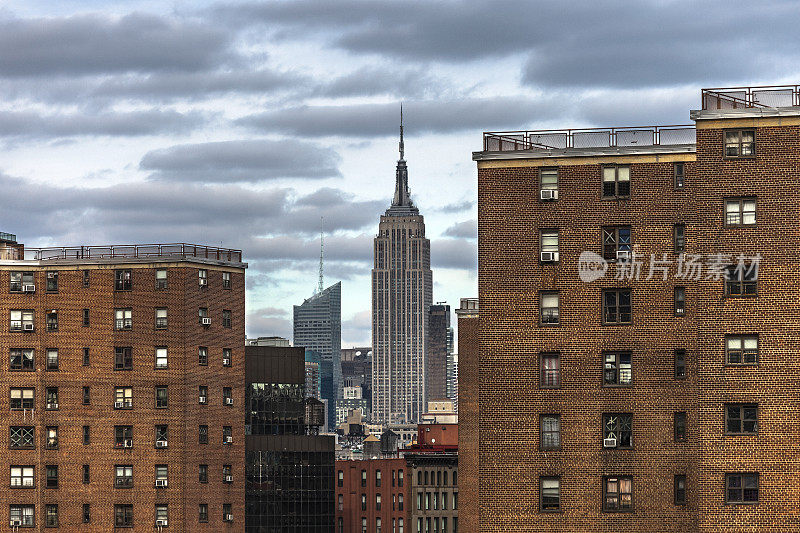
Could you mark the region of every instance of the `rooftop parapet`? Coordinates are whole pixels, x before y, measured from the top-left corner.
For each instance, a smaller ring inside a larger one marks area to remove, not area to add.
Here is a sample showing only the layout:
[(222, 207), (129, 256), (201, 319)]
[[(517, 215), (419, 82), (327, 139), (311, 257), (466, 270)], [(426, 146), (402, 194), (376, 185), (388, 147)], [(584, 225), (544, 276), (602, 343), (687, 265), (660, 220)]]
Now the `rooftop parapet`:
[(778, 85), (776, 86), (754, 86), (744, 87), (710, 88), (702, 89), (702, 110), (723, 110), (757, 108), (800, 107), (800, 85)]
[(29, 248), (25, 251), (28, 258), (41, 261), (60, 260), (100, 260), (172, 258), (180, 259), (195, 258), (228, 263), (242, 263), (242, 250), (237, 250), (185, 243), (161, 244), (113, 245), (34, 248)]

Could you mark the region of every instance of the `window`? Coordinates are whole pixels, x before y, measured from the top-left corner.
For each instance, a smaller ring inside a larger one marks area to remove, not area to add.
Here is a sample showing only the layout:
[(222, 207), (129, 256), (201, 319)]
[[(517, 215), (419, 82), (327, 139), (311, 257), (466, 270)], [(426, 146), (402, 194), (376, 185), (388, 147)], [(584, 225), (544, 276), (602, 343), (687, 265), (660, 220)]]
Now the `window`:
[(58, 331), (58, 314), (57, 310), (50, 310), (45, 314), (46, 322), (46, 331)]
[(17, 331), (35, 331), (34, 310), (10, 310), (10, 331), (14, 332)]
[(168, 388), (165, 386), (156, 386), (155, 389), (155, 408), (168, 408)]
[(366, 487), (367, 485), (367, 474), (366, 470), (361, 470), (361, 487)]
[[(454, 492), (453, 495), (453, 504), (452, 508), (453, 510), (457, 510), (458, 508), (458, 492)], [(456, 485), (455, 481), (454, 480), (454, 485)], [(454, 526), (456, 525), (455, 523)]]
[(167, 347), (155, 347), (155, 369), (164, 369), (168, 368), (168, 358)]
[(758, 363), (758, 335), (730, 335), (726, 337), (726, 361), (728, 365), (754, 365)]
[(682, 505), (686, 504), (686, 475), (674, 475), (674, 505)]
[(223, 465), (222, 471), (223, 477), (222, 479), (224, 483), (232, 483), (233, 481), (232, 470), (232, 465)]
[(375, 532), (377, 533), (381, 533), (382, 526), (382, 522), (381, 518), (376, 518), (376, 527)]
[(756, 263), (747, 264), (741, 263), (740, 264), (728, 266), (726, 272), (726, 294), (730, 296), (752, 296), (757, 295), (757, 287), (758, 267)]
[[(398, 521), (398, 525), (399, 529), (398, 528), (398, 533), (404, 533), (404, 519), (399, 517)], [(454, 528), (453, 533), (457, 533), (457, 528), (456, 523), (457, 525), (457, 519), (453, 517), (454, 523)]]
[(82, 390), (82, 401), (83, 405), (90, 405), (91, 403), (91, 398), (90, 387), (86, 386), (84, 386)]
[(632, 320), (631, 289), (607, 289), (602, 291), (603, 297), (603, 324), (630, 324)]
[(58, 272), (54, 271), (47, 271), (46, 274), (46, 292), (58, 292)]
[(115, 488), (129, 488), (133, 486), (133, 465), (115, 465)]
[(623, 197), (628, 197), (630, 194), (630, 166), (605, 166), (603, 169), (603, 188), (602, 195), (604, 198)]
[(230, 387), (223, 387), (223, 405), (231, 406), (233, 405), (232, 388)]
[(83, 505), (83, 523), (90, 523), (91, 521), (91, 509), (90, 504), (86, 503), (84, 504)]
[(12, 504), (10, 507), (10, 522), (18, 522), (23, 527), (34, 527), (34, 515), (35, 509), (33, 505), (24, 505)]
[(199, 391), (199, 404), (207, 404), (208, 394), (208, 387), (206, 386), (199, 386), (198, 393)]
[(163, 269), (159, 269), (155, 271), (155, 286), (156, 290), (162, 290), (167, 288), (167, 270)]
[(540, 319), (542, 325), (559, 325), (559, 292), (540, 292)]
[(381, 496), (382, 495), (378, 494), (376, 496), (376, 510), (379, 511), (381, 510)]
[(674, 185), (675, 189), (683, 189), (685, 182), (685, 165), (682, 161), (673, 163)]
[(725, 404), (725, 433), (729, 435), (753, 435), (758, 433), (758, 404)]
[(10, 388), (10, 395), (9, 406), (11, 410), (19, 409), (32, 409), (34, 406), (34, 388)]
[(46, 369), (50, 371), (54, 371), (58, 370), (59, 366), (59, 362), (58, 351), (57, 349), (48, 349), (46, 353)]
[(115, 330), (128, 330), (132, 329), (132, 309), (128, 308), (122, 309), (115, 309)]
[(155, 504), (155, 514), (156, 524), (160, 524), (164, 526), (168, 526), (168, 504)]
[(199, 285), (202, 286), (207, 286), (208, 274), (206, 269), (199, 269), (198, 271), (198, 275)]
[(676, 349), (674, 352), (674, 375), (675, 379), (686, 379), (686, 369), (685, 350), (681, 349)]
[(133, 426), (128, 425), (124, 426), (115, 426), (115, 447), (120, 448), (128, 448), (132, 447), (132, 438)]
[(132, 286), (131, 275), (131, 270), (115, 270), (115, 290), (119, 291), (124, 290), (131, 290)]
[(541, 168), (539, 172), (540, 184), (540, 199), (545, 200), (553, 199), (554, 200), (558, 198), (558, 168)]
[(367, 533), (367, 519), (364, 517), (362, 517), (361, 522), (361, 533)]
[(337, 473), (337, 487), (343, 487), (343, 485), (344, 475), (342, 470), (339, 470)]
[(115, 527), (133, 527), (133, 504), (115, 504), (114, 509), (114, 523)]
[(724, 136), (725, 150), (724, 154), (726, 158), (746, 158), (755, 156), (755, 130), (729, 130), (724, 132)]
[(223, 367), (228, 367), (232, 366), (232, 350), (229, 348), (223, 348)]
[(558, 449), (560, 446), (560, 415), (556, 414), (540, 415), (540, 430), (541, 434), (540, 447), (543, 450), (549, 450)]
[(685, 298), (685, 287), (679, 286), (674, 288), (674, 312), (675, 316), (685, 316), (686, 311)]
[(404, 509), (404, 495), (402, 494), (398, 494), (398, 509), (399, 511), (403, 511)]
[(82, 318), (82, 326), (85, 327), (89, 327), (90, 325), (90, 309), (83, 309)]
[(58, 449), (59, 445), (59, 431), (58, 426), (50, 426), (46, 428), (46, 436), (45, 449)]
[(752, 225), (756, 224), (756, 198), (729, 198), (725, 200), (725, 225), (729, 226)]
[(604, 366), (604, 386), (630, 386), (632, 382), (632, 355), (630, 351), (603, 352)]
[(90, 287), (90, 271), (88, 270), (84, 270), (83, 273), (83, 287), (86, 288)]
[(10, 448), (35, 448), (34, 431), (34, 427), (30, 426), (9, 426), (9, 442)]
[(608, 512), (631, 511), (633, 507), (632, 502), (632, 476), (609, 476), (604, 478), (604, 497), (603, 510)]
[(540, 231), (540, 260), (543, 262), (559, 262), (559, 233), (557, 229), (546, 229)]
[(58, 527), (59, 523), (58, 518), (58, 504), (45, 504), (45, 527)]
[(223, 272), (222, 275), (222, 288), (225, 289), (231, 289), (232, 285), (231, 284), (231, 274), (228, 272)]
[(338, 511), (343, 511), (344, 504), (343, 499), (344, 501), (344, 498), (342, 494), (339, 494), (337, 498), (337, 507)]
[(223, 505), (223, 521), (226, 522), (233, 522), (232, 506), (230, 503), (226, 503), (224, 504)]
[(23, 292), (24, 286), (35, 286), (34, 277), (34, 272), (10, 272), (10, 283), (9, 288), (10, 292)]
[(59, 408), (59, 396), (57, 387), (47, 387), (45, 390), (45, 408), (49, 410), (55, 410)]
[(199, 467), (199, 475), (198, 479), (200, 483), (208, 483), (208, 465), (206, 464), (200, 464)]
[(155, 425), (155, 446), (158, 448), (164, 448), (168, 446), (168, 425)]
[(83, 484), (89, 484), (90, 482), (90, 465), (86, 464), (88, 465), (83, 465), (82, 470), (82, 480)]
[(560, 477), (540, 477), (540, 511), (545, 512), (560, 511)]
[(91, 437), (91, 433), (90, 426), (84, 424), (82, 434), (83, 432), (83, 444), (85, 445), (89, 445), (90, 443)]
[(32, 371), (35, 369), (34, 360), (34, 349), (10, 349), (9, 355), (10, 365), (10, 370), (27, 371)]
[(30, 487), (34, 487), (34, 466), (10, 466), (10, 484), (11, 488)]
[(208, 425), (200, 425), (199, 428), (199, 444), (208, 444)]
[(222, 439), (223, 444), (228, 445), (232, 444), (233, 439), (232, 436), (232, 427), (230, 426), (223, 426), (223, 441)]
[(628, 413), (612, 413), (603, 415), (604, 438), (603, 445), (606, 448), (632, 448), (632, 414)]
[(130, 409), (133, 407), (132, 402), (132, 387), (115, 387), (115, 394), (114, 409)]
[(685, 252), (685, 224), (674, 224), (673, 229), (674, 253), (680, 254)]
[(90, 348), (84, 346), (83, 351), (83, 360), (82, 362), (83, 366), (90, 366)]
[(46, 488), (58, 488), (59, 483), (58, 470), (58, 465), (48, 465), (45, 467), (46, 475)]
[(225, 328), (231, 328), (232, 326), (231, 311), (229, 310), (223, 310), (222, 313), (222, 326)]
[(404, 472), (403, 470), (399, 470), (398, 473), (398, 487), (403, 487), (404, 485)]
[(115, 370), (132, 370), (132, 347), (115, 347)]
[(758, 503), (759, 499), (758, 491), (759, 483), (759, 473), (728, 473), (726, 476), (726, 503), (733, 504), (747, 504)]
[(675, 412), (673, 421), (674, 439), (675, 442), (687, 442), (687, 412)]
[(208, 323), (204, 324), (204, 319), (208, 319), (208, 309), (206, 308), (202, 308), (202, 307), (198, 309), (198, 323), (202, 325), (207, 325), (211, 323), (208, 321), (205, 321)]
[(199, 513), (198, 518), (199, 522), (204, 523), (208, 522), (208, 504), (199, 504)]
[(167, 329), (168, 325), (167, 308), (156, 308), (155, 311), (155, 329)]
[(198, 361), (199, 365), (203, 365), (204, 366), (208, 364), (208, 348), (206, 347), (199, 347), (198, 350)]
[(615, 261), (623, 258), (627, 259), (631, 251), (631, 226), (624, 226), (610, 227), (602, 227), (602, 236), (603, 258), (607, 261)]

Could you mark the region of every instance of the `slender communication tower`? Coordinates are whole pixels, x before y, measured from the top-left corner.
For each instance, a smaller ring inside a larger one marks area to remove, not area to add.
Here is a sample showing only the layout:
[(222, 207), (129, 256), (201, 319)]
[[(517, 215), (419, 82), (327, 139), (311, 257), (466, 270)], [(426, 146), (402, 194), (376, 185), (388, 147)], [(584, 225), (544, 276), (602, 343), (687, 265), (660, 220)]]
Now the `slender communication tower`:
[(400, 139), (399, 144), (400, 160), (404, 160), (404, 151), (403, 128), (403, 109), (401, 101), (400, 112)]
[(321, 217), (320, 247), (320, 255), (319, 274), (318, 289), (318, 293), (322, 293), (324, 289), (323, 272), (323, 266), (324, 264), (323, 260), (324, 256), (324, 217)]

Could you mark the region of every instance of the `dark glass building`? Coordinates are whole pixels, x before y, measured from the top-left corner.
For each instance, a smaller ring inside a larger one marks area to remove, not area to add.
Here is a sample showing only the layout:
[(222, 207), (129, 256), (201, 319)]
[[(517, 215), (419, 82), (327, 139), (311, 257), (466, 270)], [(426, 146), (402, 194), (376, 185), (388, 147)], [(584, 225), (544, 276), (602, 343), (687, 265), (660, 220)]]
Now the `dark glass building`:
[(305, 350), (300, 348), (265, 346), (246, 346), (247, 401), (246, 422), (246, 503), (245, 533), (329, 533), (334, 531), (334, 440), (332, 436), (317, 435), (318, 427), (324, 423), (320, 401), (305, 398)]

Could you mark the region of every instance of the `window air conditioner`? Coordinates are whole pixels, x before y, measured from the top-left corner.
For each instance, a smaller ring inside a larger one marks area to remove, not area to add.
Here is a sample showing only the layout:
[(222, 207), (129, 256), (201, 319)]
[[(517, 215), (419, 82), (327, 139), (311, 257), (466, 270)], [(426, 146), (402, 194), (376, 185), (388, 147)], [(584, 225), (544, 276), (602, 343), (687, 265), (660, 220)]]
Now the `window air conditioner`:
[(224, 521), (228, 522), (232, 522), (233, 520), (233, 515), (231, 514), (225, 514), (224, 517)]
[(159, 479), (155, 480), (155, 486), (158, 487), (166, 487), (167, 485), (167, 480), (165, 479)]
[(558, 261), (559, 256), (558, 252), (541, 252), (540, 255), (541, 262), (554, 262)]
[(167, 526), (167, 520), (159, 519), (160, 520), (156, 520), (156, 526)]
[(21, 520), (11, 520), (10, 522), (10, 526), (13, 527), (17, 527), (21, 526)]
[(233, 481), (233, 476), (231, 475), (226, 475), (224, 481), (227, 483), (232, 483)]
[(233, 440), (232, 436), (226, 436), (224, 440), (224, 441), (226, 444), (230, 444), (234, 441)]
[(227, 397), (229, 398), (225, 398), (225, 404), (228, 405), (233, 405), (233, 398)]
[(208, 401), (207, 400), (206, 396), (200, 396), (199, 398), (199, 402), (200, 404), (204, 404)]
[(132, 448), (132, 440), (130, 439), (128, 439), (124, 441), (123, 446), (125, 448)]
[(58, 403), (47, 403), (46, 407), (48, 408), (46, 409), (58, 409)]
[(199, 279), (199, 285), (202, 286), (206, 286), (207, 284), (207, 279), (203, 278)]
[(540, 200), (554, 200), (558, 199), (558, 191), (551, 189), (542, 189), (540, 192)]
[(157, 440), (155, 444), (156, 447), (159, 448), (165, 448), (168, 446), (168, 442), (165, 440)]
[(607, 448), (613, 448), (617, 447), (617, 439), (615, 438), (605, 438), (603, 442), (604, 447)]
[(231, 359), (229, 358), (223, 358), (223, 366), (230, 366), (231, 364)]
[(202, 325), (206, 326), (211, 324), (211, 318), (202, 318)]
[(125, 402), (123, 401), (115, 401), (114, 405), (115, 409), (120, 409), (124, 407), (125, 406)]
[(619, 260), (629, 260), (630, 258), (630, 251), (617, 250), (616, 255), (616, 259)]
[(37, 287), (33, 284), (26, 284), (24, 285), (23, 286), (23, 292), (35, 292), (36, 288)]
[(26, 331), (34, 331), (34, 324), (30, 323), (25, 323), (27, 324), (23, 324), (23, 330)]

